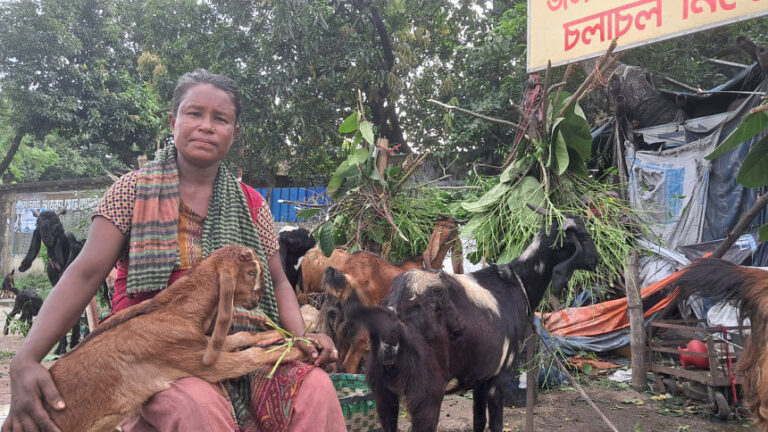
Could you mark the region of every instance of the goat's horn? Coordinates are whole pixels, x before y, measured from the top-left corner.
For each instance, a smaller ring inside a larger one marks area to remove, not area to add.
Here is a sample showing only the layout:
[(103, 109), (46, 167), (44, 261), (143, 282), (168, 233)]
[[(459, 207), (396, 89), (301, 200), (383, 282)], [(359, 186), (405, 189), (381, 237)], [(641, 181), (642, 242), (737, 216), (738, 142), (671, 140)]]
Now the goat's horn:
[(526, 203), (527, 207), (533, 211), (541, 215), (546, 216), (551, 216), (552, 213), (548, 210), (537, 206), (534, 206), (528, 203)]

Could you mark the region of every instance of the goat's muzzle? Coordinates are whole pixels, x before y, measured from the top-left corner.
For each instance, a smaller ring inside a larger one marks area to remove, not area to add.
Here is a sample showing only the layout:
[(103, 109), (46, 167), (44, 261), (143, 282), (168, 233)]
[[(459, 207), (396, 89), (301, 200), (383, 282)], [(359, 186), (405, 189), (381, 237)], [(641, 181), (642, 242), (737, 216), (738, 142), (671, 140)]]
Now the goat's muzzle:
[(258, 305), (261, 299), (261, 293), (257, 292), (254, 292), (252, 296), (242, 304), (242, 307), (249, 310), (255, 309)]
[(394, 365), (396, 361), (399, 348), (399, 343), (392, 345), (386, 343), (381, 341), (377, 355), (381, 363), (386, 366), (390, 366)]

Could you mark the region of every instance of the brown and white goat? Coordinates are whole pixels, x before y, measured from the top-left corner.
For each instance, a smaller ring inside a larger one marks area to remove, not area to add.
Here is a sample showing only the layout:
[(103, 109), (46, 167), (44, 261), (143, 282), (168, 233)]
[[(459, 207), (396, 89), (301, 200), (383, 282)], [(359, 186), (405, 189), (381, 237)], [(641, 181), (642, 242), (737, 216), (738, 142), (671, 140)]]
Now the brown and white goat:
[(669, 284), (679, 287), (681, 291), (677, 298), (678, 301), (686, 299), (693, 293), (705, 297), (716, 297), (724, 301), (734, 300), (739, 306), (741, 319), (749, 318), (751, 329), (743, 354), (737, 365), (737, 371), (742, 377), (744, 395), (747, 405), (759, 428), (764, 431), (768, 431), (768, 272), (758, 268), (742, 266), (717, 258), (705, 258), (696, 261), (684, 268), (681, 275)]
[(345, 372), (356, 373), (368, 345), (368, 333), (357, 324), (346, 319), (346, 312), (350, 307), (359, 303), (367, 305), (379, 305), (389, 292), (393, 279), (398, 275), (413, 269), (440, 269), (448, 251), (460, 242), (458, 238), (458, 220), (440, 215), (436, 223), (427, 247), (423, 253), (397, 264), (393, 264), (370, 252), (360, 251), (353, 254), (337, 269), (330, 267), (326, 269), (323, 278), (323, 290), (327, 298), (323, 305), (326, 330), (330, 335), (339, 350), (339, 358)]
[[(137, 411), (154, 394), (170, 387), (173, 382), (183, 377), (196, 376), (211, 382), (243, 376), (266, 364), (273, 363), (283, 354), (280, 350), (269, 352), (260, 347), (242, 348), (279, 339), (277, 332), (250, 333), (242, 332), (227, 336), (231, 323), (233, 305), (254, 308), (264, 292), (263, 269), (256, 254), (249, 248), (231, 245), (214, 252), (191, 268), (189, 272), (153, 298), (119, 312), (106, 321), (82, 343), (56, 362), (50, 369), (54, 381), (66, 404), (66, 409), (58, 411), (46, 406), (54, 422), (64, 431), (111, 431), (123, 418)], [(295, 347), (283, 359), (287, 361), (302, 359), (303, 353)]]
[(412, 270), (395, 278), (391, 291), (380, 307), (359, 306), (350, 312), (350, 318), (364, 325), (370, 333), (371, 349), (367, 358), (367, 378), (373, 391), (383, 432), (393, 432), (397, 430), (399, 404), (401, 399), (412, 418), (412, 431), (436, 431), (441, 404), (446, 391), (473, 391), (474, 431), (484, 431), (487, 409), (490, 431), (502, 432), (503, 389), (525, 339), (529, 313), (537, 307), (550, 283), (555, 292), (564, 289), (575, 269), (594, 270), (598, 261), (598, 252), (581, 219), (567, 216), (562, 225), (563, 237), (558, 237), (558, 225), (542, 230), (518, 258), (505, 265), (494, 264), (484, 269), (465, 275), (451, 275), (441, 271)]
[(300, 304), (307, 304), (308, 300), (307, 295), (311, 293), (321, 293), (323, 290), (322, 280), (325, 269), (329, 267), (340, 267), (347, 259), (350, 255), (347, 249), (341, 248), (335, 248), (329, 258), (325, 256), (319, 246), (315, 246), (304, 255), (300, 268), (300, 275), (297, 285), (297, 297)]

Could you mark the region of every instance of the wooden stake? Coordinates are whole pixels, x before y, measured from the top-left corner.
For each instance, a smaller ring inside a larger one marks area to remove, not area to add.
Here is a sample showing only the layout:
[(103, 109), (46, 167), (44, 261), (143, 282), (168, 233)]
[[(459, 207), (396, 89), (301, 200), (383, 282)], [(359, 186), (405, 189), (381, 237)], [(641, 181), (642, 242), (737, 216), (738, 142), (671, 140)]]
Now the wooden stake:
[(632, 379), (632, 384), (635, 391), (641, 392), (645, 390), (647, 385), (647, 380), (646, 371), (647, 367), (646, 360), (646, 351), (645, 347), (646, 337), (644, 326), (643, 308), (638, 283), (638, 255), (635, 249), (630, 254), (626, 269), (625, 267), (626, 293), (630, 326), (630, 335)]
[(534, 410), (536, 402), (538, 382), (538, 364), (534, 361), (536, 352), (537, 345), (533, 325), (529, 321), (528, 332), (526, 343), (526, 368), (527, 372), (526, 379), (526, 432), (534, 432)]
[(382, 179), (385, 179), (385, 171), (387, 166), (388, 160), (388, 152), (385, 150), (388, 149), (388, 138), (378, 138), (376, 144), (379, 150), (377, 157), (377, 167), (379, 174)]

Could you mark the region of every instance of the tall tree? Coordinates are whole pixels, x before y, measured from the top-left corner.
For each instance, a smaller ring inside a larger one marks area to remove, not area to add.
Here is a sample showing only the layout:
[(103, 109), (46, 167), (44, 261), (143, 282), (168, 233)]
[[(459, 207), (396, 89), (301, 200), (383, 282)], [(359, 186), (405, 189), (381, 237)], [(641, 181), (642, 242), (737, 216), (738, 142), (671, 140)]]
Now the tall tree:
[(154, 113), (157, 107), (155, 91), (139, 81), (135, 68), (135, 57), (124, 42), (122, 29), (116, 25), (113, 2), (97, 0), (22, 0), (0, 3), (0, 53), (0, 87), (11, 108), (9, 118), (14, 132), (6, 156), (0, 164), (0, 176), (6, 170), (27, 135), (39, 140), (54, 132), (60, 137), (67, 139), (77, 151), (103, 163), (104, 169), (132, 166), (137, 154), (155, 146), (155, 138), (162, 122)]

